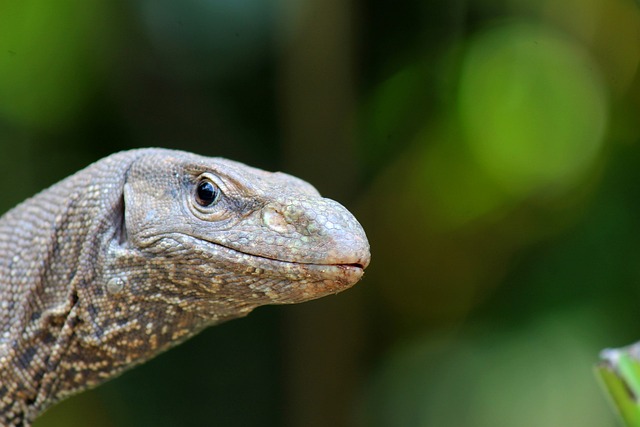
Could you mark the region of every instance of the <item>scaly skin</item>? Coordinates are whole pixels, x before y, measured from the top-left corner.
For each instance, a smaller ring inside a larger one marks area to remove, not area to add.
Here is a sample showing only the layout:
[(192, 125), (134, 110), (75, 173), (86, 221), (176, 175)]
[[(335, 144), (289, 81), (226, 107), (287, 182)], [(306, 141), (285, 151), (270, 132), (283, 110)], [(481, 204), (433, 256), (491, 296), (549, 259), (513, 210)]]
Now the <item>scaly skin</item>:
[(339, 203), (321, 197), (309, 183), (282, 173), (270, 173), (222, 158), (209, 158), (178, 151), (159, 149), (143, 149), (119, 153), (101, 160), (17, 206), (0, 218), (0, 425), (25, 426), (49, 406), (67, 396), (100, 383), (178, 343), (210, 325), (246, 315), (259, 305), (297, 303), (343, 291), (358, 282), (370, 260), (369, 247), (364, 231), (354, 217)]

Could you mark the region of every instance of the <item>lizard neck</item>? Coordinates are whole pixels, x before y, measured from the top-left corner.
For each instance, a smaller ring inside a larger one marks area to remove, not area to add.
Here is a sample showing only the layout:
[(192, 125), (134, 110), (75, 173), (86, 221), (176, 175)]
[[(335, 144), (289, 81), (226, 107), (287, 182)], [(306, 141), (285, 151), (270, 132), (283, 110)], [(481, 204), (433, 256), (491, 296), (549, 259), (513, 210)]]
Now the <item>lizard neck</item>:
[(96, 163), (85, 170), (86, 174), (73, 175), (16, 207), (0, 218), (0, 287), (0, 328), (3, 332), (0, 345), (0, 424), (12, 425), (13, 420), (31, 420), (49, 406), (71, 391), (61, 377), (65, 376), (72, 361), (69, 356), (75, 337), (75, 327), (85, 321), (80, 302), (95, 274), (94, 260), (104, 242), (113, 234), (113, 225), (121, 207), (123, 182), (126, 170), (133, 159), (123, 155)]

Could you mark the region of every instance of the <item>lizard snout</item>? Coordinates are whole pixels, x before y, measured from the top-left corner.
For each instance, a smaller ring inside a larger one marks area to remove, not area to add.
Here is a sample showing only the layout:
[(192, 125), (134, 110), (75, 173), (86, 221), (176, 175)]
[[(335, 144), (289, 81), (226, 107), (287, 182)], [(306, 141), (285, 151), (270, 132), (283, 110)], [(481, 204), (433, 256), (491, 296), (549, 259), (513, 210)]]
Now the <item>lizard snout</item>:
[(289, 260), (303, 263), (333, 265), (348, 265), (364, 269), (368, 266), (370, 259), (369, 243), (362, 227), (351, 213), (339, 203), (327, 198), (315, 197), (302, 197), (283, 201), (269, 203), (262, 209), (261, 216), (263, 224), (269, 231), (288, 239), (288, 256), (296, 255)]

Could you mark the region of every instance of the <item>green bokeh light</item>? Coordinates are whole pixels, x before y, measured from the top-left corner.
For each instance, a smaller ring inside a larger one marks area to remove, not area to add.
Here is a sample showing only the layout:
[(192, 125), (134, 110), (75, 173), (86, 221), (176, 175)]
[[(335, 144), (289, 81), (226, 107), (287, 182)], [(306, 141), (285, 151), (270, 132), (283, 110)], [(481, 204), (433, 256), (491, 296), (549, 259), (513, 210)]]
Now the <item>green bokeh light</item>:
[(478, 325), (468, 329), (471, 333), (457, 338), (416, 340), (398, 349), (385, 360), (367, 391), (362, 413), (362, 424), (371, 427), (402, 426), (431, 427), (470, 426), (476, 427), (606, 426), (609, 419), (609, 409), (601, 397), (597, 386), (590, 376), (593, 357), (601, 331), (593, 320), (598, 318), (590, 308), (580, 308), (554, 313), (516, 329), (500, 331)]
[(78, 113), (93, 92), (97, 72), (106, 59), (104, 55), (109, 32), (107, 22), (109, 15), (103, 2), (78, 3), (74, 2), (49, 2), (45, 0), (0, 3), (0, 116), (12, 123), (20, 125), (50, 128), (68, 122)]
[(520, 196), (544, 190), (561, 191), (575, 184), (594, 163), (602, 145), (607, 118), (607, 99), (596, 65), (581, 48), (550, 30), (524, 23), (511, 23), (484, 32), (470, 42), (462, 66), (459, 90), (459, 111), (467, 142), (477, 161), (504, 189)]

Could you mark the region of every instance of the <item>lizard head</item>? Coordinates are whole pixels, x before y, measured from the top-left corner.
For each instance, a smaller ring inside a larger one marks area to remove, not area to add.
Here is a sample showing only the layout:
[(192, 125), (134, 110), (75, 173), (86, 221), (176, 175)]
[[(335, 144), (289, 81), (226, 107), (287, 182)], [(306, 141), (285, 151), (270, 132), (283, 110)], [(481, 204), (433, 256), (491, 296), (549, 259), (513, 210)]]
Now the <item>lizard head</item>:
[(351, 213), (337, 202), (320, 196), (316, 189), (304, 181), (283, 173), (271, 173), (222, 158), (210, 158), (169, 150), (154, 150), (136, 160), (128, 172), (124, 188), (124, 220), (120, 244), (141, 263), (146, 263), (149, 274), (160, 275), (170, 293), (187, 296), (193, 301), (210, 301), (218, 312), (249, 311), (258, 305), (301, 302), (344, 290), (359, 281), (370, 260), (369, 244), (363, 229)]

